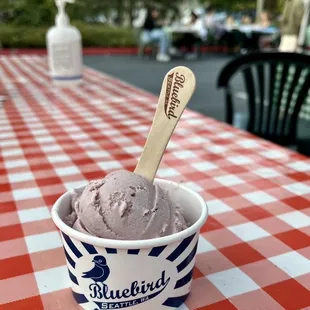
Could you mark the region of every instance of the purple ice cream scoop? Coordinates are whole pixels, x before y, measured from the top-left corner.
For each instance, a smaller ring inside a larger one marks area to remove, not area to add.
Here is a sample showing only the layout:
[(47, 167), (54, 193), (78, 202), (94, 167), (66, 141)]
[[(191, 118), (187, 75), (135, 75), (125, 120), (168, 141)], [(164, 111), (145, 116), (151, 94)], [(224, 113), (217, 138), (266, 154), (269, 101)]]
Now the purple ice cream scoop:
[(160, 187), (151, 183), (147, 180), (139, 175), (124, 170), (120, 170), (109, 174), (102, 180), (91, 181), (86, 187), (82, 193), (77, 192), (72, 198), (72, 205), (73, 211), (65, 220), (67, 224), (79, 231), (103, 238), (123, 240), (140, 240), (161, 237), (176, 233), (188, 228), (179, 207), (174, 204), (171, 200), (168, 193)]

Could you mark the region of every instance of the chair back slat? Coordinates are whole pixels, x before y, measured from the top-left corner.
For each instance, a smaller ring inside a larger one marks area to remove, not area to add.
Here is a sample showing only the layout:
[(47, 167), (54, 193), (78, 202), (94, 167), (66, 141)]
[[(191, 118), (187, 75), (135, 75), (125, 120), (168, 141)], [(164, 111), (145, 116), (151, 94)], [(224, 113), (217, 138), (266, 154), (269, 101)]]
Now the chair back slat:
[(269, 135), (274, 136), (276, 136), (278, 131), (278, 127), (279, 121), (281, 117), (280, 112), (281, 103), (282, 103), (284, 87), (287, 80), (289, 68), (289, 64), (285, 63), (284, 63), (282, 67), (281, 74), (278, 78), (280, 82), (279, 88), (277, 89), (278, 93), (277, 100), (273, 105), (275, 110), (274, 113), (274, 118), (272, 122), (271, 121), (272, 128), (270, 133), (269, 131)]
[(297, 125), (298, 115), (300, 111), (303, 104), (305, 103), (309, 93), (310, 85), (310, 72), (307, 68), (305, 76), (305, 79), (298, 93), (295, 105), (294, 110), (292, 113), (292, 116), (290, 120), (290, 133), (296, 135)]
[(289, 121), (289, 111), (294, 93), (295, 93), (301, 73), (303, 69), (301, 66), (291, 66), (291, 72), (293, 68), (294, 69), (294, 73), (290, 72), (291, 81), (290, 86), (289, 84), (288, 91), (286, 101), (283, 112), (283, 119), (281, 128), (280, 133), (282, 135), (289, 135), (289, 125), (288, 127)]
[(227, 106), (226, 111), (226, 121), (227, 123), (232, 125), (233, 123), (234, 108), (231, 89), (229, 85), (225, 90), (225, 94)]
[(255, 110), (256, 100), (255, 87), (253, 74), (251, 68), (247, 68), (242, 71), (245, 85), (248, 94), (249, 108), (249, 119), (247, 128), (249, 132), (254, 132), (256, 115), (256, 108)]
[(275, 94), (275, 84), (276, 78), (275, 80), (276, 75), (276, 71), (277, 67), (275, 63), (273, 61), (271, 64), (270, 62), (269, 78), (270, 76), (269, 91), (269, 99), (267, 111), (267, 115), (266, 122), (264, 126), (264, 132), (263, 132), (266, 136), (270, 132), (271, 126), (272, 114), (273, 110), (273, 106)]
[(264, 117), (265, 99), (265, 83), (264, 74), (264, 64), (260, 63), (256, 66), (257, 78), (258, 82), (259, 100), (258, 122), (256, 130), (259, 132), (262, 132), (263, 126)]
[(226, 89), (226, 120), (232, 121), (234, 110), (230, 83), (232, 78), (238, 73), (242, 74), (244, 86), (248, 97), (247, 102), (249, 114), (249, 118), (247, 130), (257, 135), (283, 145), (287, 145), (296, 143), (296, 131), (299, 114), (302, 106), (307, 100), (310, 88), (310, 56), (301, 54), (289, 53), (267, 52), (269, 53), (254, 53), (237, 57), (225, 66), (221, 72), (218, 79), (218, 87)]

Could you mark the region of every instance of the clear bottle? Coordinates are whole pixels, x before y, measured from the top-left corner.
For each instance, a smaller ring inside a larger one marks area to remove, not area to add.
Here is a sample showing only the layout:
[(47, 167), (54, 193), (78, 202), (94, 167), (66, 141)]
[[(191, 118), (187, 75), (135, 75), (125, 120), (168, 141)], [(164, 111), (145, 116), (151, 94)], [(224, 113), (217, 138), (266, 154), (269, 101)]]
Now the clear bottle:
[(73, 3), (75, 0), (55, 0), (58, 10), (55, 20), (55, 26), (49, 29), (46, 36), (48, 55), (49, 70), (52, 79), (56, 84), (66, 86), (66, 85), (79, 84), (82, 80), (82, 50), (81, 35), (78, 29), (70, 25), (70, 21), (69, 18), (65, 12), (65, 6), (66, 2)]

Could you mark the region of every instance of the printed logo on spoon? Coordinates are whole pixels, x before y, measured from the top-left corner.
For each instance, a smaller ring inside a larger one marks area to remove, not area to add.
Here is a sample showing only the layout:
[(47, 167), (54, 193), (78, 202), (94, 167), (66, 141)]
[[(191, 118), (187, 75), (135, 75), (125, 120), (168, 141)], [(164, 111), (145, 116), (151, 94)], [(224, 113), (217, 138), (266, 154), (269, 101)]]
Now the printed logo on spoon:
[(167, 81), (167, 85), (165, 99), (165, 113), (168, 119), (172, 119), (170, 117), (177, 118), (176, 111), (179, 106), (180, 102), (178, 98), (180, 89), (184, 87), (184, 84), (186, 80), (184, 75), (179, 73), (180, 72), (176, 72), (169, 75), (168, 76)]

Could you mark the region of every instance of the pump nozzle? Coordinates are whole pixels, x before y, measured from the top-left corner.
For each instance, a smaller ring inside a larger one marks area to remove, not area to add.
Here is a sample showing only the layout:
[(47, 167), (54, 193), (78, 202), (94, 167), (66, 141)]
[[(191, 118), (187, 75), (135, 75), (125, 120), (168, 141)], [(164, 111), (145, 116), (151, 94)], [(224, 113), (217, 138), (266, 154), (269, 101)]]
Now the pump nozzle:
[(56, 5), (58, 9), (58, 14), (57, 14), (55, 22), (57, 26), (65, 26), (69, 24), (69, 19), (65, 12), (65, 7), (66, 3), (73, 3), (76, 1), (74, 0), (55, 0)]
[(63, 7), (65, 6), (65, 3), (73, 3), (76, 1), (74, 0), (55, 0), (57, 8), (58, 7), (64, 6)]

